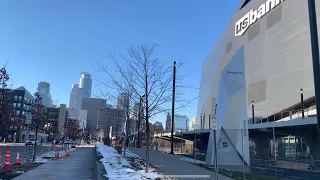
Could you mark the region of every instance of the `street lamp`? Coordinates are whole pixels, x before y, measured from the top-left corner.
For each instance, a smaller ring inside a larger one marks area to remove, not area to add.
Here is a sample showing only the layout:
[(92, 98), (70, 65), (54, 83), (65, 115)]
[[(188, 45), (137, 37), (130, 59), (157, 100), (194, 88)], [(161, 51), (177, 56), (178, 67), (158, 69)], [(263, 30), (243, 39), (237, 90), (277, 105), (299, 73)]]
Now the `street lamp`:
[(303, 120), (304, 118), (304, 102), (303, 93), (303, 89), (300, 89), (300, 92), (301, 104), (302, 118)]
[(319, 132), (320, 118), (320, 81), (319, 83), (320, 77), (319, 79), (320, 74), (319, 69), (320, 71), (319, 62), (320, 58), (319, 57), (319, 50), (318, 37), (317, 18), (316, 13), (315, 0), (308, 0), (309, 15), (310, 33), (311, 44), (313, 65), (314, 84), (315, 90), (316, 107), (317, 115), (317, 126)]
[(252, 116), (253, 124), (255, 124), (255, 120), (254, 109), (254, 101), (252, 101)]

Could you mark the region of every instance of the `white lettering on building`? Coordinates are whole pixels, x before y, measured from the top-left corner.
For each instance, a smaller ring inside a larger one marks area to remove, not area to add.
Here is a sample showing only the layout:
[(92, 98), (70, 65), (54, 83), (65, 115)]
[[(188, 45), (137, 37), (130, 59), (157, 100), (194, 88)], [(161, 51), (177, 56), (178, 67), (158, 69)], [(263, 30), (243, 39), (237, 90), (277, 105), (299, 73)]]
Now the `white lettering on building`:
[(256, 10), (253, 9), (242, 17), (241, 19), (236, 22), (235, 27), (235, 36), (242, 36), (252, 24), (253, 24), (259, 19), (263, 17), (264, 15), (268, 13), (282, 2), (286, 0), (268, 0), (263, 4)]

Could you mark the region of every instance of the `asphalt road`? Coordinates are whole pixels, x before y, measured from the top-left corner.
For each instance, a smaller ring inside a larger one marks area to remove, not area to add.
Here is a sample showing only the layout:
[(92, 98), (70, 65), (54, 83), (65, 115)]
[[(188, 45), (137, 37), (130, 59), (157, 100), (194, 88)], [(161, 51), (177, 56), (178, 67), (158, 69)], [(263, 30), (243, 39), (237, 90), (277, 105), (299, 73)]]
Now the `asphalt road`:
[(50, 161), (21, 175), (15, 178), (15, 180), (23, 180), (28, 179), (32, 180), (36, 179), (57, 180), (88, 180), (93, 179), (94, 167), (95, 159), (93, 153), (94, 147), (80, 147), (72, 152), (71, 156), (66, 158)]
[[(17, 152), (19, 152), (20, 161), (25, 157), (32, 158), (32, 153), (34, 149), (34, 146), (24, 146), (24, 144), (16, 144), (18, 145), (11, 144), (10, 147), (11, 154), (10, 155), (10, 164), (14, 164), (16, 160)], [(42, 154), (51, 150), (51, 147), (49, 146), (37, 146), (37, 153), (35, 154), (39, 155)], [(7, 146), (0, 146), (1, 157), (1, 161), (4, 162), (6, 150)], [(61, 149), (60, 147), (59, 149)]]

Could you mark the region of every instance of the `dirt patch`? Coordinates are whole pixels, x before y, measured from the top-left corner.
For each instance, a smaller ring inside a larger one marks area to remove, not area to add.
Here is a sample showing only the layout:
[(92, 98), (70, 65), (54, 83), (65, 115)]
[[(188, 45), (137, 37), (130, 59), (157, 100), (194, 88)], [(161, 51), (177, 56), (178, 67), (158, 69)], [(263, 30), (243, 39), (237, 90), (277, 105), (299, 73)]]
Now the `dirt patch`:
[[(135, 156), (136, 157), (126, 157), (126, 159), (130, 164), (133, 167), (131, 168), (137, 171), (144, 170), (146, 163), (147, 162), (143, 159), (139, 157)], [(162, 178), (158, 177), (157, 176), (156, 180), (170, 180), (170, 178), (166, 177), (166, 175), (159, 169), (151, 164), (150, 163), (150, 167), (153, 168), (152, 172), (157, 172), (165, 177)], [(149, 179), (150, 178), (144, 177), (145, 179)]]

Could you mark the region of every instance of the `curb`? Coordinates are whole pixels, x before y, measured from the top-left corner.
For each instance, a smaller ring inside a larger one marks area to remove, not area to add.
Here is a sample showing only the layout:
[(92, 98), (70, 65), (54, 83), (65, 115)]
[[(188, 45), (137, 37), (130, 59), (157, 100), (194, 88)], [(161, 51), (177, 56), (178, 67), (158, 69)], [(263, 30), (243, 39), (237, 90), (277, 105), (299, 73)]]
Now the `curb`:
[(93, 175), (94, 175), (93, 179), (96, 180), (106, 180), (110, 179), (104, 176), (107, 174), (107, 173), (102, 162), (99, 160), (103, 158), (103, 157), (100, 153), (99, 151), (98, 153), (96, 146), (94, 148), (94, 152), (93, 152), (95, 159), (93, 166), (94, 164), (94, 171)]

